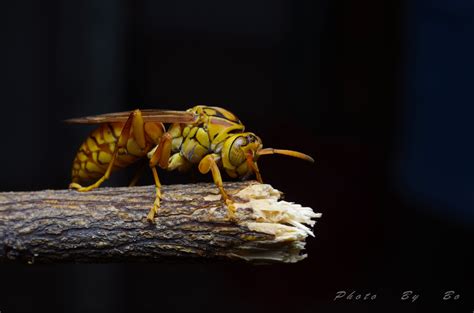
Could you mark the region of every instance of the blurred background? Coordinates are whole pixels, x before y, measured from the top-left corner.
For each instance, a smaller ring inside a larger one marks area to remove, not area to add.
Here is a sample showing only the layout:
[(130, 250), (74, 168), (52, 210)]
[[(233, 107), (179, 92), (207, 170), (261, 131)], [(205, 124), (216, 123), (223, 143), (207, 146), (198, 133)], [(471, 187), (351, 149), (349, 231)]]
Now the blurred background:
[[(286, 199), (310, 206), (324, 215), (315, 227), (316, 239), (308, 239), (306, 261), (291, 265), (252, 266), (243, 264), (178, 264), (0, 265), (0, 309), (1, 313), (46, 311), (89, 312), (284, 312), (398, 312), (455, 312), (474, 309), (473, 242), (474, 211), (473, 118), (474, 44), (474, 4), (468, 0), (358, 1), (297, 0), (161, 1), (41, 1), (24, 0), (2, 4), (1, 94), (2, 114), (1, 191), (55, 189), (66, 188), (70, 180), (70, 167), (77, 148), (92, 128), (61, 123), (66, 118), (140, 108), (186, 109), (197, 104), (222, 106), (236, 113), (246, 126), (260, 136), (266, 146), (299, 150), (316, 157), (315, 165), (279, 156), (262, 159), (260, 165), (264, 180), (286, 193)], [(377, 293), (376, 302), (332, 301), (339, 290)], [(162, 183), (210, 181), (210, 177), (162, 173)], [(134, 170), (116, 174), (106, 185), (126, 185)], [(405, 289), (421, 294), (414, 305), (399, 301)], [(442, 301), (443, 292), (452, 290), (461, 295), (459, 302)], [(152, 183), (148, 174), (140, 184)]]

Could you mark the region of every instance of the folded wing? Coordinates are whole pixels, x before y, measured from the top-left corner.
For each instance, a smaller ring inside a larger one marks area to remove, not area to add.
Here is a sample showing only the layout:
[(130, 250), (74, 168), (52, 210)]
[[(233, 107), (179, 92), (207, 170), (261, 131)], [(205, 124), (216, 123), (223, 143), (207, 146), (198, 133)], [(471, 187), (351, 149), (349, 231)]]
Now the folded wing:
[[(185, 111), (161, 110), (153, 109), (146, 109), (141, 111), (144, 122), (179, 123), (193, 123), (197, 120), (199, 116), (194, 113)], [(102, 114), (98, 115), (75, 118), (65, 120), (66, 123), (77, 124), (97, 124), (115, 122), (121, 122), (125, 123), (133, 111), (125, 111), (123, 112), (118, 112)]]

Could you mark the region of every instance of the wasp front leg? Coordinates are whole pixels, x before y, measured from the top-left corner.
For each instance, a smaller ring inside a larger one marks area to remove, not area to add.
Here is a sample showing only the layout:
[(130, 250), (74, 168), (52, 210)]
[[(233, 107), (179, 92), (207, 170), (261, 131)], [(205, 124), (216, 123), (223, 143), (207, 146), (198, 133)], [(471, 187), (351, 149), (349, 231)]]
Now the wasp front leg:
[(201, 160), (198, 166), (199, 170), (202, 174), (207, 174), (210, 169), (215, 184), (218, 188), (221, 194), (223, 200), (226, 204), (228, 209), (228, 217), (231, 221), (235, 219), (235, 212), (236, 210), (232, 200), (224, 189), (222, 179), (219, 168), (216, 162), (220, 157), (216, 154), (209, 154)]
[(105, 172), (102, 177), (98, 179), (95, 183), (85, 187), (76, 182), (73, 182), (68, 186), (81, 192), (89, 191), (99, 187), (105, 180), (109, 178), (115, 163), (118, 154), (120, 150), (126, 148), (127, 143), (130, 137), (131, 131), (133, 129), (133, 137), (140, 148), (144, 149), (146, 145), (146, 141), (144, 131), (144, 122), (140, 110), (137, 109), (131, 113), (124, 125), (121, 131), (121, 133), (114, 148), (110, 161)]
[(257, 163), (254, 159), (253, 154), (248, 153), (246, 156), (247, 166), (255, 173), (257, 181), (260, 183), (264, 183), (263, 182)]

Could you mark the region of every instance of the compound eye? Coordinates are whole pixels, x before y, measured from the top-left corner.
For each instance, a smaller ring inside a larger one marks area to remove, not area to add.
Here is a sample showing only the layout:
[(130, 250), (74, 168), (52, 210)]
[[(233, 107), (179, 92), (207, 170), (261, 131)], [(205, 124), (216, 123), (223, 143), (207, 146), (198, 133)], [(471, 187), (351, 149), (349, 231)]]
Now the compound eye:
[(257, 137), (253, 135), (248, 135), (247, 138), (250, 143), (254, 143), (258, 141)]
[(235, 145), (239, 147), (245, 146), (249, 143), (248, 142), (247, 138), (240, 136), (235, 140), (234, 145)]

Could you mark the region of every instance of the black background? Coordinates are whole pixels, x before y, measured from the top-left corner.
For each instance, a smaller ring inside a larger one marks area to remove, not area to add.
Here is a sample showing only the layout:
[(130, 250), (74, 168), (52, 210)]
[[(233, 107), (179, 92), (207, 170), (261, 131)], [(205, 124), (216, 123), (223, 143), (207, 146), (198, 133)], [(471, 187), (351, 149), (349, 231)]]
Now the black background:
[[(249, 129), (261, 136), (265, 146), (299, 150), (315, 157), (315, 165), (283, 157), (267, 157), (259, 162), (264, 180), (286, 193), (286, 198), (324, 213), (315, 228), (316, 238), (308, 240), (306, 260), (297, 264), (262, 266), (239, 264), (158, 264), (20, 265), (4, 264), (0, 266), (0, 312), (66, 311), (71, 312), (123, 312), (138, 311), (161, 312), (324, 312), (411, 311), (470, 312), (474, 309), (473, 264), (472, 130), (471, 61), (474, 7), (467, 1), (411, 1), (249, 1), (84, 1), (20, 1), (2, 5), (1, 101), (2, 105), (0, 191), (67, 188), (74, 153), (91, 128), (60, 123), (65, 118), (139, 108), (186, 109), (196, 104), (220, 105), (236, 113)], [(376, 301), (332, 301), (339, 290), (377, 294)], [(162, 182), (170, 183), (206, 180), (210, 177), (162, 173)], [(401, 294), (408, 289), (421, 295), (413, 305), (400, 300)], [(124, 185), (134, 171), (117, 174), (107, 185)], [(442, 301), (443, 292), (453, 289), (462, 296), (458, 302)], [(141, 183), (152, 183), (148, 176)]]

